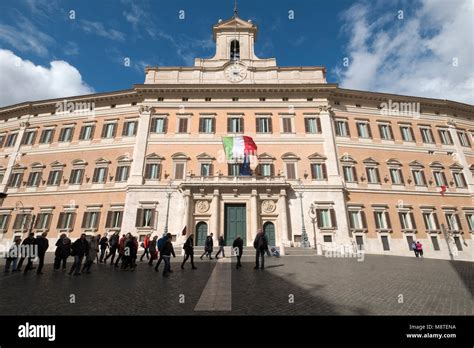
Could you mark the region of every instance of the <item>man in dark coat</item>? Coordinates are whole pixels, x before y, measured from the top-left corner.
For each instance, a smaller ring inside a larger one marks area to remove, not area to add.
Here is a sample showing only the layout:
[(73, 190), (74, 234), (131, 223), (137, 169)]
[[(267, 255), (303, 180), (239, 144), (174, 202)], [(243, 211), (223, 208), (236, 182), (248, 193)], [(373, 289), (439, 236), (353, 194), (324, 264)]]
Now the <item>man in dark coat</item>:
[(219, 254), (222, 253), (222, 255), (225, 259), (225, 254), (224, 250), (225, 244), (225, 240), (223, 236), (220, 236), (218, 241), (219, 247), (219, 249), (215, 256), (216, 259), (218, 259)]
[(172, 254), (174, 258), (175, 257), (176, 257), (174, 249), (171, 241), (172, 237), (171, 233), (168, 233), (167, 236), (166, 241), (162, 249), (163, 259), (165, 263), (163, 274), (164, 277), (168, 277), (168, 273), (172, 272), (170, 268), (170, 258)]
[(44, 265), (44, 262), (45, 254), (49, 246), (49, 242), (47, 238), (46, 239), (47, 233), (46, 231), (39, 236), (35, 239), (35, 244), (37, 247), (38, 256), (39, 260), (39, 263), (37, 271), (37, 275), (39, 275), (43, 274), (42, 269)]
[(207, 237), (205, 243), (204, 253), (201, 255), (200, 259), (202, 260), (205, 255), (211, 260), (212, 260), (213, 242), (213, 233), (212, 233), (208, 236)]
[(99, 242), (100, 250), (100, 255), (99, 262), (102, 263), (104, 262), (104, 257), (107, 249), (109, 245), (107, 235), (106, 233), (100, 240)]
[(119, 243), (119, 232), (115, 232), (110, 238), (109, 244), (110, 246), (109, 254), (106, 256), (104, 261), (106, 264), (107, 259), (112, 256), (111, 260), (111, 264), (114, 264), (114, 261), (116, 253)]
[(235, 240), (234, 239), (233, 244), (232, 246), (237, 258), (237, 263), (236, 268), (238, 269), (243, 266), (241, 264), (241, 259), (243, 252), (243, 241), (240, 236), (237, 236)]
[(56, 246), (54, 265), (54, 269), (57, 270), (61, 267), (60, 266), (62, 261), (62, 269), (65, 270), (66, 268), (66, 263), (67, 259), (70, 255), (71, 247), (71, 241), (67, 236), (64, 232), (55, 244)]
[[(23, 240), (21, 249), (22, 253), (20, 260), (17, 266), (17, 271), (21, 271), (21, 268), (24, 261), (27, 256), (28, 256), (28, 262), (26, 268), (25, 266), (25, 271), (32, 269), (32, 257), (33, 253), (34, 239), (34, 233), (29, 233), (29, 235)], [(24, 254), (27, 253), (26, 255)]]
[[(256, 265), (253, 269), (259, 269), (259, 267), (264, 270), (264, 261), (265, 253), (267, 252), (268, 248), (268, 240), (266, 236), (264, 230), (263, 232), (260, 228), (257, 232), (258, 232), (254, 241), (254, 247), (256, 250)], [(261, 267), (259, 264), (259, 259), (261, 256)]]
[(86, 234), (83, 233), (79, 239), (78, 239), (72, 244), (71, 249), (72, 250), (71, 255), (74, 256), (75, 261), (69, 273), (70, 276), (74, 271), (74, 275), (80, 275), (81, 266), (83, 258), (88, 255), (89, 249), (89, 244), (86, 239)]
[(191, 258), (191, 261), (192, 269), (197, 269), (197, 267), (195, 267), (193, 259), (194, 253), (194, 246), (193, 235), (191, 234), (186, 241), (183, 246), (183, 248), (185, 252), (185, 257), (181, 265), (181, 269), (184, 269), (184, 265), (188, 258)]

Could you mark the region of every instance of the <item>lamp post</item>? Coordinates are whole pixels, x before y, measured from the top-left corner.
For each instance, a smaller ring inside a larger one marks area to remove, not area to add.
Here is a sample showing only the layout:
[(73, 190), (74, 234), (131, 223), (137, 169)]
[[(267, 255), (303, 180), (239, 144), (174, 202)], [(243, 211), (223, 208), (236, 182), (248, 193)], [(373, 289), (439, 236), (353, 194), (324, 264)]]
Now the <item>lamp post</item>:
[(317, 255), (319, 255), (319, 252), (317, 240), (316, 227), (315, 228), (317, 221), (317, 213), (316, 206), (312, 203), (311, 202), (310, 208), (308, 212), (308, 214), (311, 219), (313, 226), (314, 241), (314, 245), (316, 252)]
[(301, 235), (302, 241), (301, 246), (304, 248), (309, 248), (311, 247), (306, 231), (304, 220), (303, 201), (303, 185), (301, 179), (298, 182), (298, 187), (300, 191), (299, 194), (300, 201), (301, 215), (302, 228)]
[(165, 224), (164, 230), (164, 234), (167, 234), (168, 232), (169, 211), (170, 205), (170, 199), (172, 194), (171, 181), (169, 181), (168, 185), (167, 185), (165, 190), (167, 195), (167, 208)]

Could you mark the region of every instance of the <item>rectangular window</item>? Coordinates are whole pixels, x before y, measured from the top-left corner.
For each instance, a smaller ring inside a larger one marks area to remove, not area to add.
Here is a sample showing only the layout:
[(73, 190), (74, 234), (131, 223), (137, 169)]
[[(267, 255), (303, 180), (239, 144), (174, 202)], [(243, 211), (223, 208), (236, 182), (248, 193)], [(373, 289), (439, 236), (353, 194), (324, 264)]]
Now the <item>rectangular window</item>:
[(436, 213), (432, 212), (425, 212), (421, 215), (423, 215), (423, 218), (426, 230), (429, 231), (437, 231), (439, 230), (439, 226), (437, 218)]
[(59, 216), (57, 227), (58, 229), (65, 230), (72, 230), (74, 226), (74, 224), (76, 213), (72, 212), (61, 212)]
[(458, 136), (461, 146), (467, 147), (471, 147), (470, 142), (467, 136), (467, 133), (463, 131), (459, 131), (457, 132)]
[(326, 165), (323, 163), (312, 163), (311, 166), (311, 171), (312, 179), (315, 180), (325, 180), (327, 177)]
[(415, 185), (418, 186), (426, 186), (426, 182), (425, 177), (423, 170), (419, 169), (416, 169), (412, 170), (412, 173)]
[(17, 214), (13, 225), (13, 229), (16, 230), (27, 231), (29, 227), (31, 220), (31, 214), (27, 213), (19, 213), (21, 214)]
[(99, 224), (100, 218), (100, 212), (93, 211), (95, 212), (85, 212), (83, 218), (83, 220), (81, 228), (86, 229), (97, 229)]
[(466, 218), (468, 225), (470, 231), (474, 231), (474, 214), (466, 214)]
[(454, 239), (455, 244), (458, 251), (462, 251), (463, 250), (461, 241), (460, 237), (455, 236)]
[(116, 170), (115, 181), (118, 182), (123, 182), (128, 180), (129, 175), (129, 171), (130, 167), (127, 165), (121, 165), (123, 166), (118, 166)]
[(106, 224), (105, 228), (120, 228), (122, 223), (123, 211), (108, 211), (107, 213)]
[(77, 185), (81, 184), (83, 179), (84, 169), (73, 169), (71, 172), (69, 180), (69, 184), (72, 185)]
[(6, 136), (5, 134), (0, 134), (0, 147), (3, 147), (4, 145), (5, 140)]
[(201, 176), (207, 177), (212, 176), (212, 164), (208, 163), (202, 163), (201, 166), (200, 170)]
[(79, 136), (79, 140), (91, 140), (93, 137), (95, 126), (91, 124), (89, 124), (81, 127), (80, 135)]
[(354, 237), (356, 238), (356, 245), (357, 245), (359, 250), (364, 250), (364, 245), (363, 236), (358, 236)]
[(41, 134), (39, 143), (42, 144), (48, 144), (52, 143), (54, 135), (54, 129), (44, 129)]
[(283, 119), (282, 117), (282, 133), (291, 133), (293, 132), (292, 127), (292, 119), (288, 117), (284, 117)]
[(324, 243), (332, 243), (332, 236), (330, 235), (324, 235), (323, 238)]
[(122, 131), (122, 136), (127, 136), (132, 137), (130, 136), (135, 136), (136, 134), (138, 123), (138, 121), (134, 121), (126, 121), (124, 124), (123, 133)]
[(244, 130), (243, 124), (244, 122), (243, 118), (239, 117), (229, 117), (227, 120), (227, 132), (230, 133), (242, 133)]
[(335, 129), (337, 137), (338, 136), (346, 136), (344, 137), (350, 136), (348, 125), (347, 121), (343, 120), (336, 120), (336, 125)]
[(286, 163), (286, 175), (287, 179), (291, 180), (295, 180), (296, 178), (296, 172), (295, 163)]
[(412, 127), (411, 126), (403, 125), (401, 127), (400, 125), (400, 130), (402, 137), (403, 141), (410, 142), (414, 142), (415, 140), (415, 139)]
[(466, 183), (464, 176), (462, 172), (453, 172), (453, 178), (456, 185), (456, 187), (460, 188), (464, 188), (467, 186)]
[(33, 130), (29, 130), (24, 133), (21, 144), (24, 145), (32, 145), (34, 144), (37, 132)]
[(271, 118), (269, 117), (260, 117), (256, 118), (256, 132), (259, 133), (272, 133), (272, 125)]
[(9, 214), (1, 214), (0, 217), (0, 231), (4, 233), (5, 232), (7, 231), (11, 215)]
[(53, 186), (57, 186), (60, 185), (60, 181), (62, 177), (63, 171), (61, 170), (51, 170), (48, 177), (47, 185)]
[(260, 164), (260, 175), (269, 177), (273, 175), (273, 164), (268, 164), (268, 163), (266, 164)]
[(175, 166), (174, 177), (175, 179), (180, 180), (184, 179), (184, 168), (185, 164), (183, 163), (175, 163), (174, 168)]
[(408, 236), (406, 237), (408, 245), (408, 250), (413, 251), (412, 246), (412, 242), (413, 244), (414, 240), (413, 236)]
[(69, 142), (71, 141), (73, 136), (73, 132), (74, 128), (72, 127), (66, 127), (61, 129), (59, 137), (59, 142)]
[(239, 176), (240, 174), (240, 170), (241, 164), (237, 163), (231, 163), (233, 164), (228, 164), (228, 175), (231, 176)]
[(448, 228), (448, 230), (453, 231), (460, 231), (460, 223), (458, 215), (454, 213), (446, 213), (445, 216)]
[(388, 212), (384, 211), (375, 211), (374, 214), (376, 228), (380, 230), (386, 230), (391, 228)]
[(95, 183), (100, 183), (102, 184), (106, 182), (107, 180), (107, 174), (108, 168), (106, 167), (99, 167), (94, 169), (93, 177), (92, 182)]
[(9, 179), (8, 185), (7, 186), (9, 187), (18, 188), (21, 186), (23, 178), (23, 173), (12, 173)]
[(356, 175), (355, 167), (351, 166), (343, 166), (343, 168), (344, 180), (347, 182), (357, 182)]
[(422, 134), (422, 139), (423, 143), (434, 143), (434, 140), (432, 132), (430, 128), (420, 128), (421, 136)]
[(384, 140), (393, 140), (393, 136), (392, 129), (390, 124), (379, 124), (379, 126), (380, 138)]
[(449, 130), (445, 129), (439, 129), (438, 131), (442, 144), (447, 145), (452, 145), (453, 143), (452, 137), (451, 136)]
[(144, 209), (138, 208), (140, 209), (137, 209), (136, 223), (136, 227), (153, 227), (154, 223), (154, 219), (155, 211), (154, 209)]
[(438, 243), (438, 238), (435, 236), (431, 236), (431, 240), (433, 245), (433, 249), (434, 251), (438, 251), (440, 250), (439, 241)]
[(415, 222), (414, 218), (413, 213), (409, 212), (399, 212), (399, 217), (402, 230), (415, 230), (416, 228)]
[(13, 147), (15, 145), (18, 134), (19, 133), (12, 133), (8, 135), (7, 138), (5, 145), (5, 147)]
[(440, 171), (433, 171), (433, 174), (435, 181), (437, 187), (446, 186), (447, 180), (446, 182), (446, 178), (444, 172)]
[(305, 132), (311, 134), (321, 133), (321, 125), (320, 118), (318, 117), (306, 117), (305, 120)]
[(375, 184), (381, 183), (380, 182), (380, 178), (378, 168), (374, 167), (367, 167), (366, 170), (367, 177), (368, 183)]
[(401, 185), (404, 183), (403, 176), (400, 168), (392, 168), (390, 169), (389, 169), (392, 182), (392, 184), (396, 184)]
[(160, 179), (161, 169), (161, 165), (157, 163), (147, 163), (145, 169), (145, 179), (152, 180), (158, 180)]
[(105, 123), (103, 126), (101, 137), (104, 138), (114, 138), (116, 133), (117, 124), (115, 123)]
[(188, 131), (188, 118), (179, 118), (178, 121), (178, 133), (187, 133)]
[(333, 209), (317, 209), (317, 218), (318, 228), (320, 228), (324, 229), (324, 228), (328, 229), (337, 227), (336, 223), (335, 214)]
[(215, 131), (215, 122), (214, 118), (210, 118), (202, 117), (199, 120), (199, 133), (214, 133)]
[(151, 133), (166, 133), (167, 131), (167, 118), (163, 117), (155, 117), (157, 118), (153, 118), (151, 122), (151, 130), (150, 128)]
[(40, 184), (42, 173), (40, 172), (31, 172), (28, 178), (27, 185), (27, 186), (34, 187), (38, 187)]
[(50, 213), (39, 213), (36, 219), (34, 228), (38, 230), (49, 230), (52, 214)]
[(389, 251), (390, 250), (389, 239), (388, 241), (388, 236), (381, 236), (381, 239), (384, 252), (385, 251)]
[(359, 138), (363, 138), (368, 139), (372, 137), (371, 132), (370, 126), (368, 122), (357, 122), (356, 124)]
[(363, 229), (366, 227), (363, 222), (362, 215), (363, 212), (359, 211), (349, 211), (349, 218), (350, 228), (352, 229), (356, 229), (358, 230)]

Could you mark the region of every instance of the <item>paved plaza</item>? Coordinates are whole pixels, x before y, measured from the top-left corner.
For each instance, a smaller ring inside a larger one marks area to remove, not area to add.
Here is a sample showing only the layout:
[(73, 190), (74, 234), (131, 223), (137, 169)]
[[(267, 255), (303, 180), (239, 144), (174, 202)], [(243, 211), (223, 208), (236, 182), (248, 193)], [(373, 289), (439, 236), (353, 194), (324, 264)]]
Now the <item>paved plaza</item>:
[[(192, 270), (187, 263), (184, 271), (178, 266), (183, 257), (179, 256), (171, 262), (173, 271), (169, 278), (164, 278), (145, 262), (139, 263), (135, 272), (122, 271), (108, 264), (93, 265), (92, 273), (76, 277), (67, 275), (62, 271), (53, 271), (51, 263), (45, 264), (44, 275), (38, 277), (33, 269), (27, 276), (20, 273), (1, 275), (0, 314), (9, 315), (208, 315), (380, 315), (474, 315), (473, 286), (473, 263), (465, 262), (388, 256), (366, 255), (363, 262), (351, 259), (290, 255), (278, 258), (266, 258), (266, 269), (254, 270), (254, 258), (249, 255), (243, 258), (243, 268), (235, 270), (235, 258), (200, 261), (197, 256), (197, 270)], [(72, 297), (76, 303), (70, 303)]]

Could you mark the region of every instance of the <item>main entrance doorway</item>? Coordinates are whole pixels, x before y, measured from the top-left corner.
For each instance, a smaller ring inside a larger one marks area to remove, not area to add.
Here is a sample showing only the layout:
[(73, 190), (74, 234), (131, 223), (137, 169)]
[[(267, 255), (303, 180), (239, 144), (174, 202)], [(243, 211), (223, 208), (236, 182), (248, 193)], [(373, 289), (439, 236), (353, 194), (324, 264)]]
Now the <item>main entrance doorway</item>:
[(195, 241), (195, 245), (198, 246), (204, 246), (208, 232), (208, 227), (206, 223), (204, 222), (199, 222), (196, 226)]
[(227, 246), (232, 246), (233, 241), (239, 234), (242, 239), (245, 246), (246, 244), (246, 204), (225, 204), (224, 236)]
[(267, 237), (268, 242), (269, 246), (274, 246), (276, 245), (275, 234), (275, 228), (273, 223), (271, 222), (266, 222), (263, 227), (263, 231), (264, 230)]

